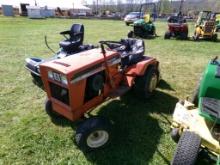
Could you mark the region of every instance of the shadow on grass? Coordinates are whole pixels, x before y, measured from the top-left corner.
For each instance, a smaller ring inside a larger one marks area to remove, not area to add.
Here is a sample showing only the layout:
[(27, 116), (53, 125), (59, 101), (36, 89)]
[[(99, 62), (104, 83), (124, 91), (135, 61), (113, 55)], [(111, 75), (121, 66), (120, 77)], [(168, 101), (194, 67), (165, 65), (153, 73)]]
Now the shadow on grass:
[(158, 87), (158, 88), (163, 89), (169, 90), (172, 91), (176, 91), (169, 85), (171, 84), (168, 84), (165, 80), (161, 79), (163, 80), (160, 80)]
[[(94, 164), (100, 165), (113, 164), (115, 165), (120, 164), (148, 164), (152, 159), (154, 154), (157, 153), (166, 164), (169, 164), (169, 161), (157, 147), (159, 143), (162, 134), (167, 133), (162, 131), (164, 130), (160, 127), (158, 120), (169, 127), (171, 122), (167, 119), (166, 114), (171, 114), (173, 110), (178, 99), (172, 96), (162, 92), (156, 91), (154, 96), (153, 96), (148, 100), (141, 100), (135, 97), (131, 91), (119, 100), (116, 99), (108, 102), (99, 109), (98, 115), (103, 116), (109, 119), (113, 122), (113, 136), (110, 143), (107, 147), (93, 152), (85, 153), (84, 154), (88, 161)], [(77, 126), (81, 121), (73, 122), (61, 117), (51, 119), (54, 124), (64, 127), (69, 126), (75, 130)], [(166, 88), (165, 82), (166, 81), (162, 82)]]
[(195, 40), (191, 37), (189, 37), (188, 41), (199, 42), (205, 42), (216, 43), (220, 42), (220, 39), (215, 40), (215, 41), (211, 39), (207, 38), (203, 38), (196, 40)]
[[(160, 126), (158, 120), (165, 123), (169, 128), (169, 120), (166, 119), (166, 114), (171, 114), (172, 110), (173, 110), (175, 105), (178, 100), (174, 97), (164, 93), (157, 91), (153, 97), (147, 101), (141, 101), (133, 97), (131, 92), (126, 95), (119, 100), (113, 100), (101, 108), (98, 115), (107, 117), (114, 123), (113, 126), (113, 138), (109, 146), (103, 149), (93, 152), (88, 153), (84, 153), (87, 159), (91, 162), (98, 165), (107, 164), (148, 164), (152, 159), (155, 152), (169, 165), (169, 160), (159, 151), (158, 146), (162, 134), (164, 134), (163, 130)], [(162, 113), (165, 116), (161, 116)]]

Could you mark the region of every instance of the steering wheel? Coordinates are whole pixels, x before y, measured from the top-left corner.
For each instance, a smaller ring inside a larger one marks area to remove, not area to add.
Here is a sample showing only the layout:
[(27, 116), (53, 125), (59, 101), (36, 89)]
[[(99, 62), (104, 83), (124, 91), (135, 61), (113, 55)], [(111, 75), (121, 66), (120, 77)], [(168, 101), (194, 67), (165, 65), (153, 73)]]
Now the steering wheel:
[(109, 47), (111, 49), (118, 51), (125, 51), (127, 49), (127, 45), (125, 43), (118, 41), (100, 41), (98, 42), (102, 45), (105, 45)]

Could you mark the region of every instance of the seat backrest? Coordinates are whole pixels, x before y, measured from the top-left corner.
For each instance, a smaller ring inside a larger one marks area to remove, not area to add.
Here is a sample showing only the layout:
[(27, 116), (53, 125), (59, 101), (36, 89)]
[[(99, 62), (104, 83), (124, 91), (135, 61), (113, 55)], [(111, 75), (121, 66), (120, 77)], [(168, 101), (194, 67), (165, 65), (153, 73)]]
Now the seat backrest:
[[(84, 36), (84, 25), (80, 24), (73, 24), (70, 30), (70, 40), (80, 40), (81, 44), (83, 42)], [(81, 33), (80, 35), (76, 35), (80, 33)]]
[(127, 49), (129, 52), (129, 54), (133, 55), (137, 54), (138, 55), (144, 55), (145, 51), (145, 46), (144, 41), (140, 39), (129, 38), (124, 41), (125, 42), (126, 40), (127, 44)]

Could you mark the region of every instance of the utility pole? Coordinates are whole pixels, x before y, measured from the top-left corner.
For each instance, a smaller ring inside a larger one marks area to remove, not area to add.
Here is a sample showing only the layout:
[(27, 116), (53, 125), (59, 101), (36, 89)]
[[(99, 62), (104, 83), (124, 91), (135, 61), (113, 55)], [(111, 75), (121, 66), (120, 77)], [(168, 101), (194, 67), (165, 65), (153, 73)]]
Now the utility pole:
[(182, 12), (182, 9), (184, 0), (181, 0), (179, 11)]
[(97, 9), (96, 11), (98, 16), (99, 12), (98, 5), (98, 0), (97, 1), (96, 5), (97, 4), (96, 10)]

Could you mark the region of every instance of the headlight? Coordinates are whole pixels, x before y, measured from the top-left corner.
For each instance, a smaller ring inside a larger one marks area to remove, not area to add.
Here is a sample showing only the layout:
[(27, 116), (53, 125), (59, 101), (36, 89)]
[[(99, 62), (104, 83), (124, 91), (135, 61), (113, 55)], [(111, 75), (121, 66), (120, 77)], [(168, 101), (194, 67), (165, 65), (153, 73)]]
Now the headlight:
[(38, 64), (37, 68), (37, 72), (40, 73), (40, 69)]
[(68, 84), (66, 76), (62, 75), (61, 76), (61, 83), (67, 85)]

